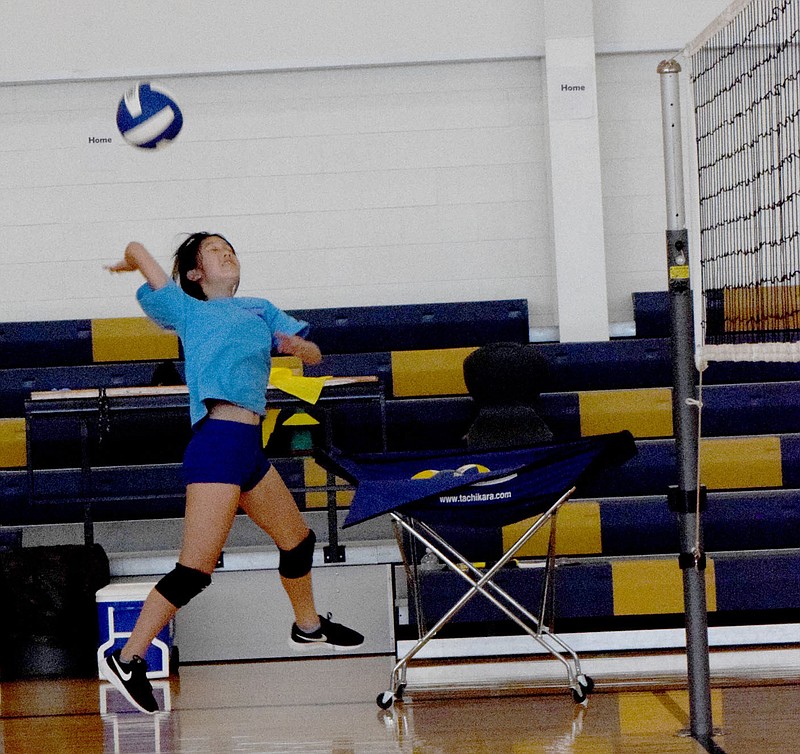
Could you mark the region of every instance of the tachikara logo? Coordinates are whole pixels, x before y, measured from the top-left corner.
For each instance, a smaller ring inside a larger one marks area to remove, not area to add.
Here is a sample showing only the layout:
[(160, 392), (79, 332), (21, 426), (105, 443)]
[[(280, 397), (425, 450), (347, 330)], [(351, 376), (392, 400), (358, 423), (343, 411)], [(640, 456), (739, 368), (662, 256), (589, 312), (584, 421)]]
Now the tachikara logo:
[[(488, 473), (492, 470), (480, 464), (467, 464), (455, 469), (445, 469), (441, 470), (429, 469), (414, 474), (411, 478), (415, 480), (423, 480), (432, 478), (441, 475), (456, 477), (464, 476), (468, 472), (474, 470), (481, 474)], [(473, 482), (470, 487), (481, 487), (492, 486), (505, 483), (514, 479), (517, 477), (517, 472), (512, 474), (480, 482), (480, 481)], [(455, 500), (449, 500), (445, 502), (455, 502)], [(512, 496), (508, 492), (507, 497)]]

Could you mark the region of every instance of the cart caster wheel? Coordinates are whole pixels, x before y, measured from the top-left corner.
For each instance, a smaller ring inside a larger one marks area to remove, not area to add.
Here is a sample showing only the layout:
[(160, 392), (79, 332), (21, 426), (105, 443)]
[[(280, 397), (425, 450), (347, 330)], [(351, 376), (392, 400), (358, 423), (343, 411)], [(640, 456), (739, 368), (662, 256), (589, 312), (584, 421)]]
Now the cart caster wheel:
[(595, 686), (594, 680), (590, 677), (582, 674), (577, 679), (580, 686), (584, 689), (586, 694), (590, 694), (593, 690)]
[(400, 683), (397, 687), (394, 695), (397, 701), (402, 701), (403, 697), (406, 687), (406, 683)]
[(588, 702), (588, 691), (583, 685), (579, 684), (577, 688), (572, 688), (572, 695), (574, 700), (576, 704), (584, 704)]
[(384, 710), (388, 710), (392, 706), (394, 699), (394, 693), (390, 691), (386, 691), (379, 694), (376, 699), (376, 702), (379, 707)]

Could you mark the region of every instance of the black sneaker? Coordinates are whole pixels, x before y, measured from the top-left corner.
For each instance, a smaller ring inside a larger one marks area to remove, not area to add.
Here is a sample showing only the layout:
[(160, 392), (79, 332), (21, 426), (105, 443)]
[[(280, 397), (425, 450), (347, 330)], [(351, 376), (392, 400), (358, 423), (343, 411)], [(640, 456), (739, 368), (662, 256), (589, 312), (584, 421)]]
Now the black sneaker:
[(154, 697), (151, 684), (146, 676), (147, 664), (141, 657), (135, 655), (131, 662), (127, 663), (122, 662), (120, 658), (120, 649), (106, 655), (101, 666), (102, 675), (132, 704), (141, 711), (148, 714), (154, 714), (159, 711), (158, 704)]
[(298, 651), (308, 651), (320, 648), (332, 648), (338, 651), (345, 651), (354, 649), (361, 646), (364, 642), (363, 635), (345, 626), (330, 621), (332, 614), (328, 612), (327, 617), (320, 616), (320, 627), (312, 633), (304, 633), (293, 623), (289, 644)]

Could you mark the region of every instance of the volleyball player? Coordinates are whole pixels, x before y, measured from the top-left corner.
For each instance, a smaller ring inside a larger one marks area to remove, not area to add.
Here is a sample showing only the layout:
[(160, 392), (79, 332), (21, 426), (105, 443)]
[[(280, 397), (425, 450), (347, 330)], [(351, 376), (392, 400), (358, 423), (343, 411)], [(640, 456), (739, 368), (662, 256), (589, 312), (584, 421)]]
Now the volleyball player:
[(182, 546), (176, 567), (163, 577), (149, 594), (129, 639), (122, 648), (106, 655), (102, 673), (136, 708), (148, 713), (158, 712), (143, 657), (153, 638), (181, 608), (211, 583), (211, 577), (239, 507), (273, 539), (279, 550), (279, 575), (296, 617), (289, 633), (289, 645), (300, 651), (324, 647), (350, 651), (364, 643), (362, 634), (317, 614), (313, 596), (311, 572), (315, 540), (285, 483), (261, 450), (261, 421), (264, 416), (272, 350), (296, 356), (309, 365), (321, 362), (320, 348), (305, 338), (309, 325), (288, 315), (264, 299), (235, 296), (240, 281), (240, 263), (231, 244), (217, 233), (194, 233), (177, 248), (171, 279), (143, 245), (134, 242), (127, 245), (123, 259), (107, 269), (116, 273), (140, 271), (146, 281), (136, 293), (144, 312), (159, 325), (176, 330), (183, 346), (193, 434), (184, 456), (183, 468), (186, 485), (186, 505)]

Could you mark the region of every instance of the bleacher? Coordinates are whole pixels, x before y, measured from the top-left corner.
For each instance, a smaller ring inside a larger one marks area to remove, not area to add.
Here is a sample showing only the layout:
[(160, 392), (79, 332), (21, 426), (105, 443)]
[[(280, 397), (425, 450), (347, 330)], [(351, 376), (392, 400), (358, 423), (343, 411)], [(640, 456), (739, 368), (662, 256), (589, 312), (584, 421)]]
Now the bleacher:
[[(539, 412), (560, 440), (629, 428), (637, 440), (638, 456), (587, 484), (559, 516), (556, 619), (566, 630), (599, 631), (682, 626), (683, 599), (676, 521), (667, 504), (667, 488), (677, 482), (671, 410), (671, 371), (664, 294), (637, 294), (634, 298), (637, 331), (648, 336), (597, 343), (534, 343), (549, 365)], [(708, 506), (704, 517), (710, 626), (783, 626), (795, 623), (800, 598), (800, 365), (735, 363), (711, 365), (704, 374), (701, 482), (708, 488)], [(182, 371), (182, 356), (175, 336), (158, 330), (143, 318), (116, 320), (3, 324), (0, 333), (0, 526), (14, 528), (80, 522), (81, 470), (74, 433), (36, 438), (26, 436), (25, 401), (32, 391), (149, 385), (158, 366), (168, 360)], [(326, 355), (322, 365), (304, 370), (306, 375), (377, 375), (385, 385), (388, 450), (461, 447), (475, 412), (461, 372), (465, 355), (486, 342), (528, 340), (527, 305), (523, 300), (422, 306), (292, 312), (312, 323), (315, 338)], [(180, 443), (189, 426), (186, 416), (171, 416), (154, 436), (152, 424), (130, 422), (104, 464), (93, 471), (93, 514), (96, 521), (172, 518), (181, 516)], [(325, 506), (325, 495), (308, 488), (325, 485), (325, 476), (310, 458), (284, 458), (276, 463), (308, 512)], [(366, 408), (351, 406), (335, 413), (336, 436), (345, 450), (373, 449), (376, 419)], [(456, 578), (435, 571), (423, 579), (421, 598), (429, 622), (453, 600), (436, 597), (458, 587)], [(448, 630), (453, 638), (482, 624), (502, 633), (491, 607), (474, 600)], [(521, 567), (502, 576), (523, 602), (536, 593), (537, 572)], [(500, 552), (513, 527), (479, 546), (481, 556)], [(535, 556), (543, 554), (545, 542), (535, 537), (521, 554)], [(30, 473), (36, 478), (38, 502), (28, 498)], [(35, 452), (42, 467), (27, 468), (30, 452)], [(345, 509), (349, 497), (341, 495), (338, 503)]]

